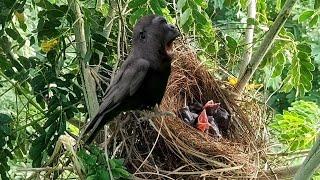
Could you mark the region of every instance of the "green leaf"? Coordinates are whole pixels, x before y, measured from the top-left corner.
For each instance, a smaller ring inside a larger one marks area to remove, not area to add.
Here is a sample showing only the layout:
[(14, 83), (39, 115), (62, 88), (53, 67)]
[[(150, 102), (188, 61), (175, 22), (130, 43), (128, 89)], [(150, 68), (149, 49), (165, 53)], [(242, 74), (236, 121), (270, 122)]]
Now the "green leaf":
[(301, 64), (302, 66), (306, 68), (306, 69), (310, 71), (314, 71), (315, 70), (315, 66), (310, 62), (306, 61), (302, 61)]
[(182, 14), (180, 18), (180, 25), (182, 26), (187, 22), (190, 17), (191, 13), (191, 9), (189, 8), (185, 10)]
[(112, 170), (112, 172), (116, 172), (120, 174), (120, 177), (130, 177), (131, 174), (129, 172), (122, 168), (116, 168)]
[(63, 17), (65, 14), (66, 13), (58, 9), (52, 9), (50, 10), (49, 10), (46, 12), (48, 20), (49, 19), (55, 19), (61, 17)]
[(65, 119), (61, 119), (59, 123), (59, 127), (58, 132), (59, 135), (64, 134), (64, 133), (66, 130), (67, 129), (66, 124), (66, 119), (64, 118)]
[(192, 14), (194, 15), (195, 21), (197, 24), (206, 25), (204, 24), (208, 23), (207, 19), (206, 18), (203, 14), (204, 13), (200, 13), (197, 9), (192, 9)]
[(237, 47), (237, 43), (235, 39), (234, 39), (230, 36), (226, 36), (227, 44), (228, 47), (234, 52), (235, 51)]
[(310, 20), (309, 25), (311, 27), (313, 27), (318, 23), (319, 15), (316, 15)]
[(19, 33), (16, 29), (6, 28), (5, 30), (8, 35), (13, 39), (17, 41), (22, 38)]
[(147, 12), (147, 9), (144, 8), (140, 8), (138, 9), (132, 13), (130, 17), (129, 16), (129, 21), (131, 25), (134, 25), (141, 16)]
[(202, 0), (194, 0), (195, 3), (201, 7), (201, 8), (206, 9), (208, 5), (206, 1)]
[(93, 44), (93, 48), (100, 51), (101, 52), (105, 54), (109, 54), (109, 50), (105, 47), (106, 46), (98, 42), (94, 42)]
[(247, 20), (247, 24), (250, 25), (257, 25), (257, 23), (255, 19), (253, 18), (248, 18)]
[(305, 43), (301, 43), (297, 45), (297, 48), (298, 50), (303, 52), (307, 54), (311, 54), (312, 50), (310, 45)]
[(11, 120), (12, 122), (12, 118), (6, 114), (0, 113), (0, 125), (8, 124)]
[(92, 35), (92, 39), (103, 44), (105, 44), (107, 41), (107, 39), (102, 33), (98, 32), (94, 32)]
[(124, 159), (112, 159), (112, 161), (114, 161), (116, 165), (116, 167), (122, 167), (124, 164)]
[(275, 67), (275, 68), (272, 74), (272, 78), (274, 78), (281, 75), (284, 68), (284, 64), (277, 64)]
[(304, 86), (303, 87), (307, 92), (311, 90), (312, 88), (312, 84), (310, 80), (309, 79), (305, 79), (303, 75), (302, 74), (301, 82), (303, 83), (300, 83)]
[(194, 0), (194, 1), (197, 5), (201, 6), (201, 4), (205, 1), (203, 0)]
[(86, 180), (97, 180), (98, 176), (97, 178), (97, 174), (92, 174), (94, 175), (90, 175), (86, 177)]
[(109, 172), (106, 170), (99, 169), (96, 174), (96, 179), (103, 180), (107, 180), (111, 179), (110, 176)]
[(23, 69), (24, 71), (24, 68), (20, 62), (15, 59), (11, 60), (13, 67), (15, 67), (20, 73)]
[(100, 11), (103, 15), (104, 16), (106, 17), (106, 15), (107, 17), (110, 9), (110, 7), (109, 3), (105, 3), (101, 6)]
[(146, 4), (148, 0), (134, 0), (130, 1), (131, 2), (127, 5), (131, 8), (139, 8), (139, 6)]
[(8, 125), (6, 124), (7, 125), (0, 126), (0, 131), (1, 135), (0, 133), (1, 137), (2, 135), (6, 136), (10, 135), (10, 129)]
[(289, 81), (290, 79), (288, 76), (284, 81), (284, 85), (281, 90), (284, 92), (288, 93), (289, 92), (293, 89), (293, 86), (291, 82)]
[(0, 69), (4, 70), (8, 70), (7, 69), (12, 67), (12, 64), (5, 58), (7, 57), (2, 56), (1, 54), (0, 57)]
[(280, 11), (282, 7), (281, 4), (281, 0), (276, 0), (276, 7), (275, 8), (278, 13)]
[(185, 5), (187, 0), (178, 0), (177, 5), (177, 9), (178, 11), (182, 11), (182, 9)]
[(304, 11), (299, 17), (299, 22), (303, 22), (307, 20), (309, 18), (314, 14), (314, 11), (312, 10), (306, 10), (308, 11)]
[(40, 167), (41, 165), (42, 157), (42, 153), (46, 147), (47, 143), (46, 144), (45, 139), (46, 133), (42, 133), (40, 137), (36, 138), (33, 142), (31, 147), (29, 153), (30, 158), (33, 160), (32, 166), (35, 167)]
[(304, 78), (310, 81), (313, 79), (313, 76), (311, 72), (305, 68), (303, 67), (302, 66), (300, 70), (301, 76), (302, 77), (306, 77)]
[(164, 0), (159, 0), (159, 4), (161, 8), (166, 8), (167, 6), (167, 2)]
[(161, 10), (161, 7), (158, 0), (150, 0), (150, 5), (152, 10), (158, 15), (162, 15), (163, 14)]
[(61, 111), (57, 109), (55, 111), (46, 116), (48, 116), (48, 119), (45, 123), (43, 127), (44, 128), (46, 128), (52, 125), (53, 123), (58, 121), (61, 114)]
[(284, 82), (285, 84), (283, 90), (287, 93), (290, 89), (291, 91), (291, 86), (295, 88), (296, 90), (296, 96), (301, 95), (299, 96), (304, 96), (305, 92), (310, 91), (312, 87), (311, 80), (312, 82), (313, 76), (311, 72), (314, 68), (313, 64), (311, 63), (311, 59), (309, 55), (306, 53), (310, 53), (310, 48), (305, 44), (300, 44), (296, 47), (300, 50), (299, 51), (296, 56), (293, 57), (292, 62), (289, 68), (290, 69), (287, 77)]
[(42, 108), (44, 109), (45, 107), (45, 103), (44, 98), (40, 95), (42, 94), (38, 94), (37, 96), (36, 94), (36, 101), (41, 107)]
[(18, 59), (21, 64), (22, 64), (25, 69), (27, 69), (31, 68), (31, 63), (29, 59), (23, 56), (19, 56)]
[(320, 0), (315, 0), (314, 7), (315, 10), (319, 8), (320, 6)]

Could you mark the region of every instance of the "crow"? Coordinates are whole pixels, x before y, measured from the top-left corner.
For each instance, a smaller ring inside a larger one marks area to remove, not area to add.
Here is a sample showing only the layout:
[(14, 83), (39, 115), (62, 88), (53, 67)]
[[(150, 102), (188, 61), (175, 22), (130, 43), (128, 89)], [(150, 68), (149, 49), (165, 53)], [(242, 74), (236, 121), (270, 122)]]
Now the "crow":
[(84, 134), (88, 137), (84, 141), (84, 143), (88, 144), (92, 142), (99, 130), (121, 112), (131, 110), (140, 110), (153, 108), (155, 105), (160, 103), (164, 95), (171, 69), (171, 63), (173, 52), (173, 42), (180, 34), (176, 26), (167, 23), (166, 19), (164, 17), (155, 15), (149, 15), (143, 17), (138, 21), (133, 30), (132, 50), (113, 78), (100, 105), (97, 115), (86, 125), (79, 138), (80, 140)]

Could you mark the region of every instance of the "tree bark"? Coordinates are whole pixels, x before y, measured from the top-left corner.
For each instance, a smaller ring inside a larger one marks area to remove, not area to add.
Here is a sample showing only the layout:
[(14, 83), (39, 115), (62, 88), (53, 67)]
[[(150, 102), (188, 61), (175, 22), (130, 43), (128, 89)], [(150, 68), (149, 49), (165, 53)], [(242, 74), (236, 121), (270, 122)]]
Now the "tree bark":
[(308, 155), (304, 161), (302, 165), (297, 172), (294, 177), (294, 180), (306, 180), (310, 179), (315, 171), (319, 168), (320, 168), (320, 134), (319, 132), (317, 139), (317, 140), (311, 149)]
[(242, 92), (256, 70), (262, 61), (268, 51), (273, 43), (275, 38), (278, 34), (280, 30), (281, 29), (288, 18), (290, 14), (293, 7), (297, 0), (287, 0), (284, 6), (281, 11), (278, 15), (274, 23), (267, 33), (262, 42), (259, 48), (253, 55), (251, 60), (248, 65), (245, 69), (244, 73), (239, 78), (239, 80), (236, 86), (240, 93), (241, 92)]
[(280, 167), (275, 169), (263, 171), (264, 172), (259, 172), (258, 176), (259, 176), (258, 180), (271, 179), (281, 179), (292, 178), (294, 175), (298, 170), (301, 166), (302, 165), (297, 165), (295, 166), (290, 166)]
[(248, 12), (247, 28), (245, 36), (245, 44), (246, 42), (245, 48), (245, 52), (244, 52), (242, 64), (240, 66), (239, 77), (241, 77), (250, 61), (252, 56), (253, 43), (254, 31), (254, 24), (249, 24), (248, 21), (249, 19), (254, 20), (256, 19), (256, 0), (250, 0), (249, 5), (247, 10)]
[(75, 35), (76, 45), (80, 67), (83, 90), (86, 104), (90, 118), (93, 118), (96, 114), (99, 108), (96, 91), (96, 85), (94, 79), (91, 74), (90, 69), (90, 67), (84, 62), (84, 58), (87, 52), (87, 46), (85, 34), (84, 22), (79, 3), (77, 0), (68, 0), (69, 5), (74, 13), (76, 18), (76, 22), (74, 26), (74, 31)]

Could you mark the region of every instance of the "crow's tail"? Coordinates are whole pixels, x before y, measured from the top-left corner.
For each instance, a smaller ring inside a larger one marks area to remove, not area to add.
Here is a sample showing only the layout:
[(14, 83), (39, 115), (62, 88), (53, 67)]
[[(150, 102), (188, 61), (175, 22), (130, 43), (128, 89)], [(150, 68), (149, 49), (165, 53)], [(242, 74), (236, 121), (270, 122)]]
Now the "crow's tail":
[(90, 121), (87, 124), (80, 134), (79, 137), (78, 141), (79, 143), (81, 139), (85, 144), (90, 144), (94, 139), (98, 133), (104, 126), (106, 124), (111, 121), (114, 117), (118, 115), (121, 111), (118, 110), (117, 106), (114, 106), (114, 107), (101, 113), (99, 113)]
[(104, 114), (98, 114), (91, 120), (90, 120), (81, 132), (78, 139), (78, 142), (83, 141), (83, 143), (88, 144), (89, 144), (93, 141), (99, 130), (101, 130), (105, 123), (102, 122), (102, 121), (104, 118)]

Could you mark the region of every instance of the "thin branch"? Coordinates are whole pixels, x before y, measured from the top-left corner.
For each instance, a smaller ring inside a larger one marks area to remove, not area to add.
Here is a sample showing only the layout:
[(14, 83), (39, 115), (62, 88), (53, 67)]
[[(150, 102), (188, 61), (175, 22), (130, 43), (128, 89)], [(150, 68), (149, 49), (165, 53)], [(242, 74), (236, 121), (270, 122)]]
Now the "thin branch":
[(49, 171), (65, 171), (63, 170), (73, 171), (73, 167), (43, 167), (39, 168), (17, 168), (17, 171), (30, 171), (34, 172)]
[(313, 146), (308, 155), (304, 161), (302, 165), (294, 177), (294, 180), (307, 180), (311, 178), (313, 174), (320, 166), (320, 133), (319, 133), (316, 141)]
[(303, 150), (294, 152), (287, 152), (273, 153), (267, 153), (268, 156), (285, 156), (298, 155), (305, 154), (309, 153), (310, 150), (308, 148), (307, 150)]
[[(252, 51), (254, 32), (254, 24), (250, 24), (247, 22), (247, 26), (245, 37), (245, 44), (246, 42), (245, 50), (243, 58), (242, 63), (240, 66), (239, 77), (243, 74), (245, 69), (249, 63), (251, 59), (252, 55)], [(250, 0), (248, 8), (248, 17), (247, 21), (249, 20), (250, 19), (255, 20), (256, 14), (256, 0)]]
[(267, 33), (262, 42), (259, 49), (254, 53), (252, 58), (245, 70), (243, 74), (239, 77), (239, 81), (237, 84), (237, 89), (241, 92), (243, 91), (246, 85), (249, 81), (260, 64), (268, 51), (273, 43), (280, 30), (283, 26), (287, 19), (288, 19), (292, 9), (297, 0), (287, 0), (283, 8), (279, 14), (278, 15), (273, 25)]
[(280, 167), (275, 169), (259, 172), (259, 179), (263, 180), (264, 179), (275, 179), (273, 178), (279, 179), (283, 179), (293, 177), (293, 176), (301, 166), (302, 165), (298, 165), (294, 166), (290, 166)]
[(90, 118), (93, 118), (97, 112), (99, 108), (96, 91), (96, 85), (94, 79), (91, 74), (90, 69), (91, 68), (87, 66), (84, 61), (85, 56), (87, 52), (87, 46), (85, 34), (84, 22), (83, 15), (80, 8), (79, 3), (77, 0), (68, 0), (68, 3), (75, 15), (77, 21), (75, 22), (74, 29), (76, 44), (76, 45), (81, 72), (81, 76), (83, 88), (84, 95), (88, 111)]

